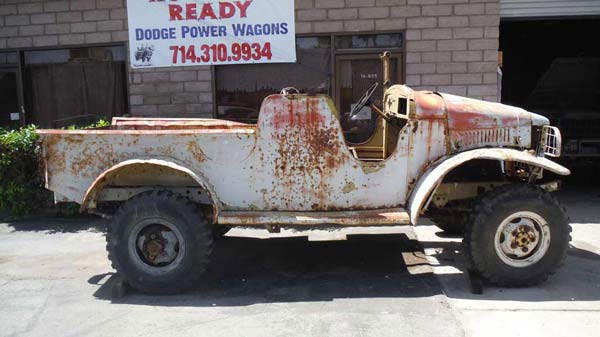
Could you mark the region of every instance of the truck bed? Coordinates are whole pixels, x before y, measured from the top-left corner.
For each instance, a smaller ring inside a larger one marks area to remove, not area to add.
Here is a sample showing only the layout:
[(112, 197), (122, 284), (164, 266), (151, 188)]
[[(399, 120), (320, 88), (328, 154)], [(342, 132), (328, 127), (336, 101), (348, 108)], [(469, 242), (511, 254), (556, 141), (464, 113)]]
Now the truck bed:
[[(114, 118), (110, 127), (81, 130), (37, 130), (41, 137), (46, 179), (46, 187), (58, 194), (58, 200), (82, 203), (88, 187), (106, 170), (124, 161), (136, 159), (165, 159), (171, 162), (176, 162), (186, 167), (208, 166), (215, 170), (222, 169), (221, 165), (230, 165), (229, 161), (220, 157), (229, 152), (228, 158), (240, 160), (249, 154), (254, 145), (256, 126), (224, 120), (208, 119), (120, 118)], [(232, 151), (226, 151), (224, 146), (229, 146)]]

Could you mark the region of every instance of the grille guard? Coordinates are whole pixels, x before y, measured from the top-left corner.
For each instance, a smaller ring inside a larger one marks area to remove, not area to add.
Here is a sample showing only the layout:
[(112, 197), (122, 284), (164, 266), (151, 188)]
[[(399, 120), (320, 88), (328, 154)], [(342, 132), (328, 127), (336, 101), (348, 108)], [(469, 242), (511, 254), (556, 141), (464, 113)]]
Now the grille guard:
[(562, 142), (562, 138), (560, 130), (556, 127), (546, 125), (542, 127), (538, 144), (537, 152), (538, 156), (561, 157)]

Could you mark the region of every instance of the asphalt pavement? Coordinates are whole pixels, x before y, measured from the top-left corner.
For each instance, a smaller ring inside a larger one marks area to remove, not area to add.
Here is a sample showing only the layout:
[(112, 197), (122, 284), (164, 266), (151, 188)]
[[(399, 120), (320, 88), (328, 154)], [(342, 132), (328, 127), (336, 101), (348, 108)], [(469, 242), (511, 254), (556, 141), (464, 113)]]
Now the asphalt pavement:
[[(304, 237), (279, 238), (268, 240), (243, 237), (227, 237), (216, 243), (211, 266), (205, 279), (193, 292), (174, 296), (152, 296), (130, 291), (122, 298), (113, 298), (111, 282), (116, 279), (105, 254), (104, 221), (92, 218), (70, 219), (38, 218), (0, 224), (0, 336), (446, 336), (596, 336), (600, 327), (600, 193), (592, 188), (562, 191), (558, 196), (567, 206), (573, 228), (573, 241), (564, 267), (547, 282), (537, 287), (522, 289), (497, 288), (484, 283), (482, 295), (471, 294), (459, 238), (446, 236), (425, 218), (417, 227), (384, 228), (388, 235), (362, 235), (353, 231), (346, 241), (322, 242), (309, 241)], [(265, 237), (266, 233), (236, 231), (228, 235)]]

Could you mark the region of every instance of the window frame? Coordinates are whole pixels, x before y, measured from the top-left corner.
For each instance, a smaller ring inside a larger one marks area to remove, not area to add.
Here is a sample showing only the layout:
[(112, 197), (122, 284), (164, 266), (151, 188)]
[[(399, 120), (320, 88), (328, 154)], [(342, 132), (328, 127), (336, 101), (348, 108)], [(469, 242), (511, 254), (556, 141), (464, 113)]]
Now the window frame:
[[(383, 53), (385, 51), (390, 51), (392, 56), (397, 55), (399, 64), (397, 65), (398, 73), (398, 81), (405, 82), (406, 66), (405, 48), (406, 42), (406, 30), (382, 30), (379, 31), (343, 32), (323, 33), (300, 33), (296, 34), (295, 38), (316, 37), (323, 37), (325, 36), (330, 38), (330, 68), (329, 70), (331, 75), (329, 92), (332, 92), (332, 98), (337, 108), (339, 108), (339, 99), (337, 91), (337, 77), (338, 79), (336, 59), (340, 55), (370, 55)], [(379, 47), (373, 48), (337, 49), (335, 45), (337, 37), (344, 36), (384, 35), (387, 34), (400, 34), (402, 38), (402, 44), (400, 47), (390, 48)], [(217, 83), (216, 71), (219, 66), (211, 65), (213, 110), (213, 118), (218, 118)]]
[[(0, 50), (0, 52), (5, 53), (15, 52), (17, 57), (17, 91), (20, 116), (19, 122), (21, 126), (25, 126), (29, 123), (28, 118), (28, 112), (26, 108), (25, 99), (24, 83), (25, 53), (35, 51), (56, 50), (101, 47), (124, 47), (127, 53), (129, 53), (129, 45), (128, 40), (124, 42), (99, 43), (62, 45), (38, 47), (16, 48), (8, 48)], [(126, 59), (125, 75), (127, 80), (126, 91), (126, 97), (127, 101), (126, 107), (129, 113), (131, 109), (130, 94), (130, 77), (129, 56)]]
[[(336, 60), (344, 61), (361, 60), (372, 60), (375, 55), (379, 55), (379, 52), (373, 52), (371, 53), (349, 54), (346, 53), (337, 55)], [(392, 54), (390, 61), (395, 60), (397, 72), (396, 76), (392, 78), (392, 81), (400, 82), (404, 80), (404, 71), (403, 66), (404, 62), (404, 58), (402, 54)], [(332, 91), (334, 94), (333, 99), (335, 103), (337, 109), (340, 110), (341, 102), (341, 95), (340, 90), (341, 88), (335, 85)], [(334, 75), (335, 77), (335, 83), (339, 82), (340, 75), (338, 71), (339, 66), (336, 62)]]
[(16, 70), (15, 74), (16, 78), (15, 84), (17, 93), (17, 102), (19, 115), (20, 115), (18, 124), (23, 127), (26, 126), (27, 123), (25, 119), (24, 99), (23, 76), (23, 67), (24, 65), (23, 54), (20, 50), (16, 49), (4, 49), (0, 51), (0, 52), (8, 54), (11, 53), (15, 53), (16, 63), (10, 64), (0, 65), (1, 68), (10, 69), (14, 69)]

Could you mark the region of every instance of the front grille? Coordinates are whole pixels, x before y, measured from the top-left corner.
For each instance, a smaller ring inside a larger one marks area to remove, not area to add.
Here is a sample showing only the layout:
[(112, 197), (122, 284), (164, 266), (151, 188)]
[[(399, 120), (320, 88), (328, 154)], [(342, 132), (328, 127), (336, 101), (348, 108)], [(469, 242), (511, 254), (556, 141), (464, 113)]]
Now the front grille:
[(459, 144), (462, 150), (470, 148), (484, 146), (507, 146), (511, 144), (511, 130), (508, 128), (499, 128), (501, 129), (477, 130), (457, 131), (453, 133), (453, 140)]

